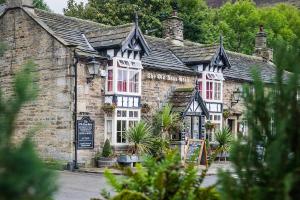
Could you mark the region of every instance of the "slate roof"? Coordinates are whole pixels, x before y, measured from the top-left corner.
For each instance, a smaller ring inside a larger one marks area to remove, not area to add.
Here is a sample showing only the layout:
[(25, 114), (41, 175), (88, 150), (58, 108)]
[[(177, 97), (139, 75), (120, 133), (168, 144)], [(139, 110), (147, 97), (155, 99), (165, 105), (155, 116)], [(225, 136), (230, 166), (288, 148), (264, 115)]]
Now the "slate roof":
[(209, 45), (203, 45), (198, 43), (186, 41), (184, 42), (184, 46), (173, 46), (172, 50), (183, 62), (187, 64), (191, 64), (199, 62), (206, 63), (210, 63), (216, 52), (219, 47), (220, 46), (215, 44)]
[(100, 28), (106, 27), (108, 26), (97, 23), (85, 20), (83, 20), (58, 14), (53, 13), (44, 11), (37, 9), (35, 9), (35, 13), (37, 16), (39, 20), (40, 20), (48, 26), (55, 34), (57, 36), (61, 38), (69, 44), (74, 45), (83, 50), (94, 52), (97, 52), (89, 45), (87, 40), (83, 34), (87, 32), (88, 31), (96, 30)]
[(174, 91), (172, 96), (171, 96), (169, 101), (172, 106), (172, 112), (175, 112), (185, 115), (185, 114), (191, 103), (195, 98), (199, 103), (203, 113), (208, 117), (209, 115), (209, 113), (207, 109), (203, 100), (197, 91), (193, 88), (179, 88)]
[(89, 40), (89, 41), (94, 48), (101, 48), (119, 46), (125, 41), (128, 36), (134, 29), (134, 24), (130, 23), (131, 24), (127, 24), (116, 26), (110, 27), (106, 27), (92, 31), (87, 32), (87, 36)]
[[(261, 76), (262, 80), (266, 83), (272, 83), (274, 78), (276, 74), (276, 67), (273, 63), (269, 62), (266, 61), (259, 57), (247, 55), (239, 53), (228, 51), (227, 50), (227, 54), (232, 67), (229, 69), (225, 69), (224, 72), (224, 78), (227, 80), (236, 80), (252, 82), (253, 80), (251, 73), (254, 68), (258, 69), (261, 74)], [(288, 72), (285, 72), (284, 76), (286, 76), (283, 78), (287, 78), (289, 74)]]
[(145, 38), (151, 49), (149, 56), (145, 56), (142, 58), (142, 62), (145, 68), (152, 69), (157, 69), (167, 71), (178, 71), (186, 73), (194, 73), (194, 71), (190, 68), (185, 65), (170, 49), (170, 45), (168, 41), (168, 40), (160, 38), (151, 37), (149, 36), (145, 36)]

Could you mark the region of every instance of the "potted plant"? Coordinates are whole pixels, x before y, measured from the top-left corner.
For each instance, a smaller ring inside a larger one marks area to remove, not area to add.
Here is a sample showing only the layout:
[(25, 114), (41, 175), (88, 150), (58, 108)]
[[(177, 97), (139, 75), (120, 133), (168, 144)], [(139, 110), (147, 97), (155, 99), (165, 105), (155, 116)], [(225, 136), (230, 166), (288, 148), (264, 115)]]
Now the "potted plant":
[(112, 146), (111, 148), (110, 142), (107, 138), (106, 140), (102, 151), (102, 154), (97, 156), (99, 157), (98, 158), (97, 163), (98, 167), (110, 167), (114, 165), (116, 160), (112, 157), (113, 155)]
[(140, 162), (140, 155), (150, 153), (151, 150), (153, 146), (153, 143), (154, 137), (152, 133), (151, 128), (148, 124), (142, 121), (137, 124), (129, 129), (126, 133), (126, 139), (129, 144), (129, 151), (128, 149), (129, 154), (127, 155), (120, 155), (118, 158), (118, 162), (121, 163), (126, 164), (130, 164), (138, 162)]
[(149, 105), (150, 104), (145, 103), (143, 104), (142, 104), (141, 108), (141, 112), (144, 113), (149, 113), (151, 109)]
[(115, 104), (105, 103), (104, 103), (102, 107), (102, 110), (106, 113), (111, 113), (115, 110), (116, 106)]
[(216, 132), (215, 137), (216, 140), (218, 144), (217, 150), (220, 152), (219, 159), (220, 160), (224, 155), (225, 162), (226, 160), (227, 154), (229, 150), (230, 144), (232, 141), (232, 134), (229, 128), (227, 127), (225, 127), (220, 130)]

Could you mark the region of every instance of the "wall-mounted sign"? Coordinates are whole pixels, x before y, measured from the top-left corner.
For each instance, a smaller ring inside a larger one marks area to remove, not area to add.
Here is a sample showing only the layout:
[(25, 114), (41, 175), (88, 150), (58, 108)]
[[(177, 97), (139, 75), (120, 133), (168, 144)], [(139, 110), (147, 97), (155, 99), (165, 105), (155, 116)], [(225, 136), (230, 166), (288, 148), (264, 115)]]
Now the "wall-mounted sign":
[(174, 82), (179, 82), (183, 83), (190, 82), (189, 78), (184, 76), (176, 75), (163, 74), (159, 73), (152, 72), (148, 72), (146, 76), (147, 76), (147, 79), (158, 80), (162, 80)]
[(93, 149), (94, 147), (94, 121), (89, 118), (91, 117), (86, 117), (86, 116), (82, 118), (83, 119), (77, 121), (77, 144), (78, 149)]

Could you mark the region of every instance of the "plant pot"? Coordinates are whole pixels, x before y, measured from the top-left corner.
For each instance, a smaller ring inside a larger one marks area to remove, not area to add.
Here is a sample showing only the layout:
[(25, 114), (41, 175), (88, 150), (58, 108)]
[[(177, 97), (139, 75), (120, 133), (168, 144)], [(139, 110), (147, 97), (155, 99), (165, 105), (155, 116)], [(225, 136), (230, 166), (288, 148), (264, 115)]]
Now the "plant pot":
[(97, 161), (97, 167), (101, 168), (108, 167), (112, 167), (116, 165), (116, 160), (117, 159), (113, 158), (100, 157)]

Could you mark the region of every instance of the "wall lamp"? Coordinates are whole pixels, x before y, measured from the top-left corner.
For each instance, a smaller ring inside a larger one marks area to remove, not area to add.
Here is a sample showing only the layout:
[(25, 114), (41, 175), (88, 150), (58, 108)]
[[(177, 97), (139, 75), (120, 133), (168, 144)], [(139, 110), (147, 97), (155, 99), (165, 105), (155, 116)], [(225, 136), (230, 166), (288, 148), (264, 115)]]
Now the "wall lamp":
[(92, 58), (92, 60), (91, 61), (87, 63), (87, 67), (90, 77), (87, 78), (87, 83), (90, 83), (95, 77), (96, 76), (99, 74), (100, 65), (101, 64), (94, 59), (96, 58)]
[(241, 92), (240, 88), (237, 88), (233, 93), (231, 97), (231, 107), (238, 103), (241, 99), (242, 92)]

